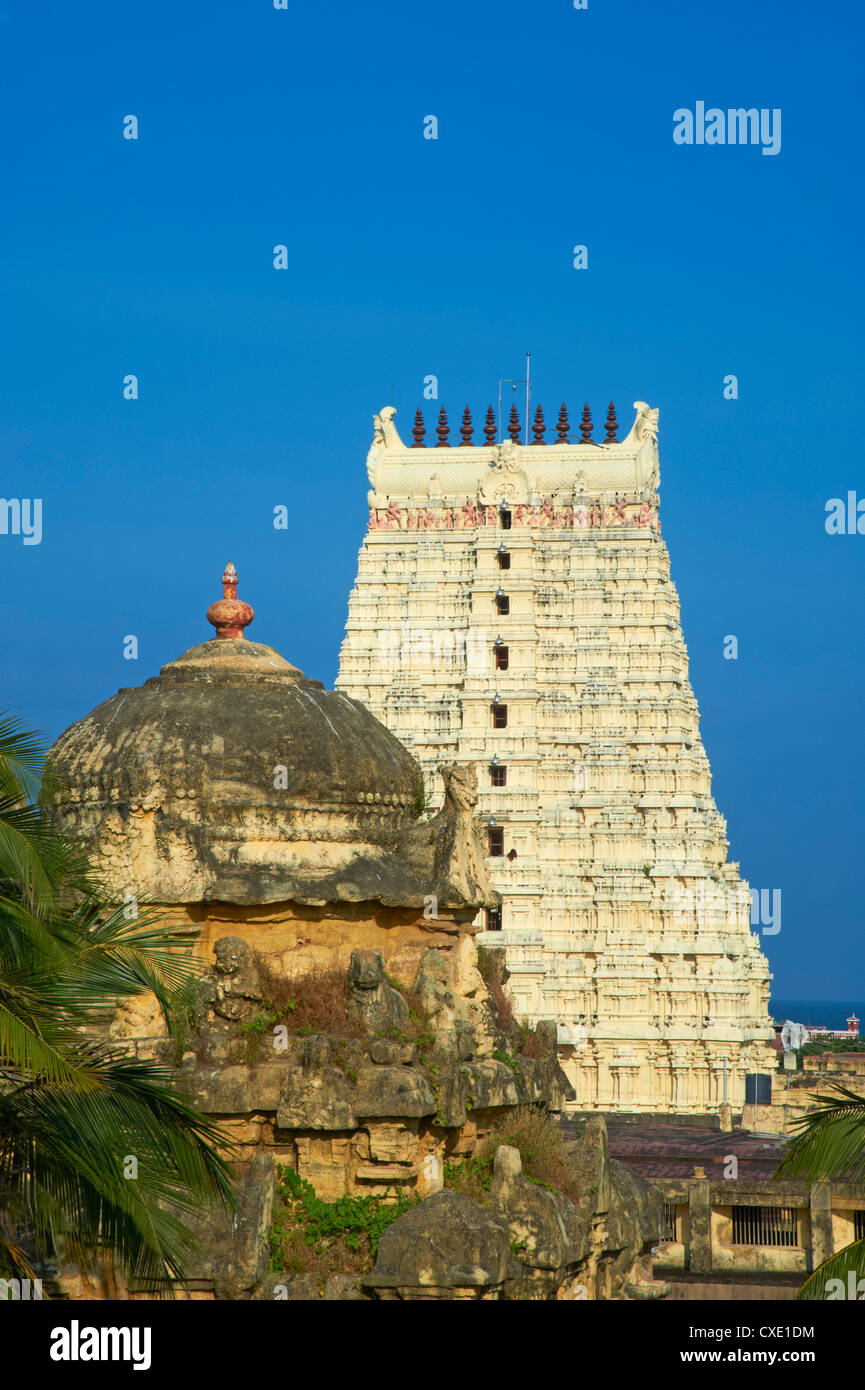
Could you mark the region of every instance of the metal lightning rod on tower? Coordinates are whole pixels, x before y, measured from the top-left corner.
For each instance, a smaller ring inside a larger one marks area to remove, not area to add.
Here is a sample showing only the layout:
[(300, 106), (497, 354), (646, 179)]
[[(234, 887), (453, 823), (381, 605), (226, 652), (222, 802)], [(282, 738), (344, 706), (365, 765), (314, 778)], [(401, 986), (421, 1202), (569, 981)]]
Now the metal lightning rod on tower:
[(525, 379), (501, 379), (498, 383), (497, 441), (501, 443), (501, 405), (502, 385), (510, 384), (515, 391), (518, 384), (526, 384), (526, 401), (524, 431), (524, 443), (528, 444), (529, 417), (531, 396), (530, 389), (530, 358), (531, 354), (526, 352), (526, 367), (527, 375)]

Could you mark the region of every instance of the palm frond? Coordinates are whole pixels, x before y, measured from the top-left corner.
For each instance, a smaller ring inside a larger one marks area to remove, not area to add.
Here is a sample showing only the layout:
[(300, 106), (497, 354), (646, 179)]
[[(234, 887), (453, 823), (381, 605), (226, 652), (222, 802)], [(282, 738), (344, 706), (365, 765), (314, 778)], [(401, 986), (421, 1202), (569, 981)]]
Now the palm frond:
[(858, 1285), (860, 1280), (865, 1280), (865, 1239), (855, 1241), (823, 1262), (809, 1277), (796, 1294), (796, 1299), (802, 1301), (830, 1301), (852, 1298), (859, 1301)]
[(812, 1181), (829, 1180), (843, 1181), (856, 1185), (865, 1182), (865, 1098), (841, 1086), (835, 1086), (833, 1094), (813, 1096), (820, 1105), (793, 1123), (799, 1131), (792, 1140), (776, 1176), (780, 1178), (805, 1177)]
[(18, 1081), (42, 1078), (54, 1082), (62, 1081), (77, 1090), (87, 1089), (90, 1083), (87, 1074), (80, 1073), (70, 1062), (67, 1050), (46, 1038), (30, 1019), (9, 1006), (9, 997), (0, 994), (0, 1075), (7, 1073), (7, 1083), (11, 1077)]
[(12, 1207), (29, 1226), (40, 1249), (62, 1248), (67, 1253), (110, 1252), (138, 1279), (151, 1282), (182, 1277), (195, 1244), (192, 1227), (211, 1210), (231, 1206), (230, 1166), (215, 1150), (216, 1143), (228, 1144), (218, 1127), (165, 1088), (170, 1072), (151, 1063), (110, 1057), (91, 1045), (79, 1061), (95, 1073), (99, 1085), (82, 1096), (59, 1084), (24, 1087), (0, 1100), (0, 1195), (5, 1190)]
[(0, 715), (0, 791), (6, 796), (26, 802), (35, 802), (38, 794), (47, 747), (40, 735), (28, 729), (20, 719), (10, 714)]
[[(85, 1265), (116, 1266), (131, 1279), (162, 1290), (182, 1274), (195, 1243), (194, 1230), (211, 1212), (232, 1205), (229, 1142), (219, 1127), (174, 1092), (176, 1073), (82, 1038), (106, 1031), (121, 999), (153, 993), (169, 1024), (190, 1005), (199, 965), (188, 950), (188, 928), (169, 927), (146, 907), (131, 917), (124, 906), (111, 906), (78, 844), (64, 834), (51, 804), (60, 805), (61, 785), (50, 763), (43, 769), (44, 746), (12, 716), (0, 716), (0, 1276), (28, 1268), (33, 1255), (79, 1256)], [(42, 806), (34, 804), (42, 772)]]

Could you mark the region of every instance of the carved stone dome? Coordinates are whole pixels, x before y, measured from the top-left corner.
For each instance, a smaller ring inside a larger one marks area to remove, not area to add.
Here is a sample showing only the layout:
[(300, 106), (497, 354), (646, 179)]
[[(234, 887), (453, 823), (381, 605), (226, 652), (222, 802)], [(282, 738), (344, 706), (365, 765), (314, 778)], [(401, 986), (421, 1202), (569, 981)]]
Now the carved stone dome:
[(51, 750), (50, 764), (62, 787), (52, 802), (60, 819), (86, 846), (113, 896), (167, 903), (205, 902), (265, 903), (291, 899), (308, 903), (376, 899), (388, 903), (422, 902), (425, 889), (390, 851), (415, 819), (422, 774), (411, 754), (362, 704), (305, 676), (272, 648), (246, 639), (242, 630), (254, 617), (251, 607), (236, 600), (237, 574), (230, 565), (223, 576), (224, 596), (207, 613), (218, 630), (214, 639), (193, 647), (139, 687), (123, 689), (61, 735)]

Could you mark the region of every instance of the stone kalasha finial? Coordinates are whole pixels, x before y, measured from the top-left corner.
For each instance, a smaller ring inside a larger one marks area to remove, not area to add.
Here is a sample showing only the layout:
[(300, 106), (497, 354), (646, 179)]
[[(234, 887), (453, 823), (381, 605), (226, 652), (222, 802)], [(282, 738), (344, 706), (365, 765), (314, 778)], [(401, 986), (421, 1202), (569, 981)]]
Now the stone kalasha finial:
[(237, 599), (238, 574), (233, 563), (229, 562), (222, 577), (223, 591), (223, 598), (211, 604), (207, 611), (207, 619), (216, 629), (215, 638), (220, 639), (245, 639), (244, 628), (252, 622), (255, 616), (253, 608), (248, 604)]
[(610, 443), (617, 442), (617, 433), (618, 425), (614, 403), (610, 401), (605, 425), (606, 433), (605, 443)]
[(534, 437), (532, 441), (533, 445), (542, 445), (544, 441), (545, 425), (542, 407), (539, 404), (536, 409), (534, 420), (532, 427)]
[(557, 445), (568, 443), (569, 423), (566, 405), (563, 403), (560, 410), (556, 427), (558, 437), (555, 441)]
[(411, 448), (421, 448), (426, 447), (423, 441), (426, 433), (423, 416), (421, 410), (417, 408), (414, 424), (412, 430), (414, 441)]
[(520, 423), (516, 404), (512, 404), (507, 428), (511, 439), (514, 443), (519, 443), (520, 435)]
[(496, 442), (496, 435), (497, 431), (496, 420), (492, 405), (489, 405), (486, 412), (485, 422), (483, 428), (485, 439), (485, 445), (490, 446), (494, 446)]
[(585, 402), (580, 426), (580, 430), (582, 437), (580, 444), (587, 444), (593, 442), (591, 438), (593, 425), (589, 404)]
[(436, 433), (438, 437), (438, 441), (435, 447), (450, 447), (448, 437), (450, 432), (445, 408), (443, 405), (440, 409), (438, 423), (436, 427)]
[(461, 427), (460, 426), (461, 442), (460, 447), (469, 447), (472, 445), (473, 433), (473, 427), (470, 410), (467, 405), (464, 409)]

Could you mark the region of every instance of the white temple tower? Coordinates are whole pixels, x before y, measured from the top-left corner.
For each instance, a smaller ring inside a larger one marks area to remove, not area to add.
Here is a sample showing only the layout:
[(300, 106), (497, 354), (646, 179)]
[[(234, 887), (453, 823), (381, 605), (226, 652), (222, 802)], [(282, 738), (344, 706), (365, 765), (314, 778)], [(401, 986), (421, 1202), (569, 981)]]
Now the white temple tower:
[(714, 802), (673, 582), (658, 517), (657, 411), (637, 401), (634, 425), (621, 442), (611, 406), (604, 444), (594, 443), (588, 406), (575, 444), (562, 406), (554, 442), (545, 442), (542, 414), (535, 413), (532, 444), (520, 443), (515, 410), (504, 443), (488, 410), (484, 444), (474, 444), (468, 410), (455, 448), (442, 409), (434, 448), (426, 449), (419, 411), (411, 447), (399, 439), (391, 406), (378, 414), (368, 461), (370, 519), (350, 600), (337, 687), (362, 702), (410, 748), (425, 770), (428, 796), (437, 796), (441, 762), (476, 763), (494, 881), (504, 900), (500, 918), (488, 913), (480, 941), (505, 945), (516, 1017), (558, 1020), (562, 1063), (577, 1091), (576, 1109), (698, 1113), (716, 1110), (725, 1093), (735, 1111), (743, 1108), (745, 1073), (772, 1071), (768, 964), (751, 929), (749, 891), (727, 854), (726, 825)]

